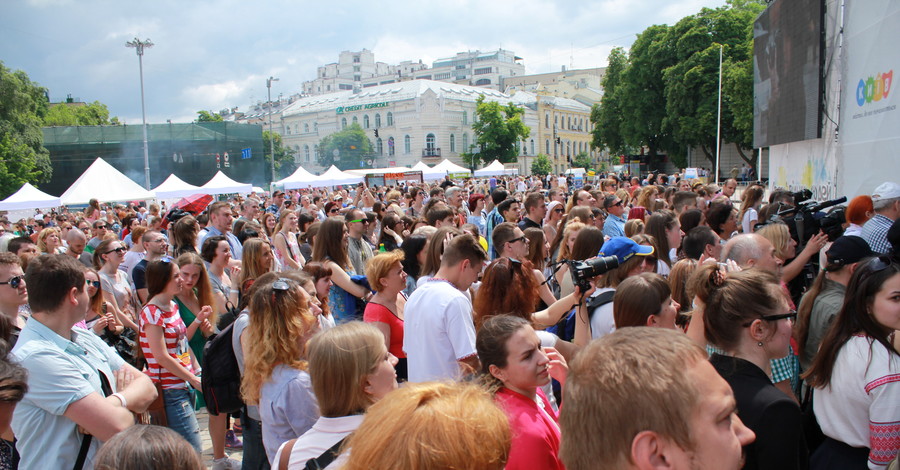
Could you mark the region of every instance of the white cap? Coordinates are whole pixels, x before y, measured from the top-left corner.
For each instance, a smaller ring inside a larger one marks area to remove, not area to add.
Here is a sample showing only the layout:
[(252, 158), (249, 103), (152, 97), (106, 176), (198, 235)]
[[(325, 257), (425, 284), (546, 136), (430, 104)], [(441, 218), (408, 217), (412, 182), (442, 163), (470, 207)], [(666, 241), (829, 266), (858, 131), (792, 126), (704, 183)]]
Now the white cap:
[(873, 202), (891, 199), (900, 198), (900, 185), (893, 182), (885, 182), (878, 186), (874, 191), (872, 195)]

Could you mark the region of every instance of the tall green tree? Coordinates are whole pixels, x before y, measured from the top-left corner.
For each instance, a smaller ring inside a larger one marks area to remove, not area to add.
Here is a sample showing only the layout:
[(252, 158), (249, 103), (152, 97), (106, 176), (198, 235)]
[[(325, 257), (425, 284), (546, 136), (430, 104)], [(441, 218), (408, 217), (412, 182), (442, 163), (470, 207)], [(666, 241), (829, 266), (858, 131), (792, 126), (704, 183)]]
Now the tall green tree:
[(197, 111), (198, 117), (196, 121), (199, 122), (221, 122), (225, 119), (219, 114), (211, 111), (203, 110), (199, 110), (201, 111)]
[(623, 122), (620, 85), (622, 84), (623, 75), (628, 65), (628, 58), (623, 48), (617, 47), (612, 50), (608, 58), (608, 65), (601, 83), (604, 93), (600, 103), (592, 107), (590, 118), (594, 126), (592, 131), (592, 147), (598, 149), (608, 148), (612, 154), (624, 154), (628, 153), (622, 131)]
[(483, 94), (476, 100), (476, 120), (472, 125), (476, 138), (476, 145), (481, 149), (477, 156), (483, 163), (491, 162), (496, 159), (503, 163), (517, 162), (517, 143), (527, 138), (530, 132), (528, 127), (522, 121), (524, 110), (509, 102), (506, 106), (501, 106), (498, 102), (485, 100)]
[(279, 179), (285, 177), (294, 172), (297, 168), (294, 157), (294, 151), (284, 145), (280, 134), (273, 133), (264, 129), (263, 134), (264, 157), (267, 167), (271, 163), (271, 150), (272, 146), (270, 138), (274, 138), (275, 164), (276, 175)]
[(64, 103), (60, 103), (50, 107), (44, 119), (44, 126), (88, 126), (117, 124), (119, 119), (115, 117), (111, 121), (109, 111), (106, 105), (98, 101), (91, 102), (93, 103), (75, 105)]
[(373, 152), (373, 146), (366, 133), (358, 123), (353, 123), (343, 130), (327, 136), (320, 141), (319, 163), (326, 167), (334, 165), (342, 170), (360, 168), (360, 162), (372, 156)]
[(581, 152), (575, 156), (572, 165), (573, 168), (583, 168), (587, 170), (594, 169), (594, 165), (590, 157), (587, 152)]
[(552, 171), (552, 163), (548, 156), (539, 153), (533, 161), (531, 165), (531, 173), (535, 175), (539, 175), (544, 176), (550, 174)]
[(43, 135), (41, 129), (48, 105), (46, 90), (30, 80), (25, 72), (9, 70), (0, 61), (0, 199), (5, 198), (17, 190), (26, 182), (37, 184), (48, 181), (52, 172), (48, 151), (43, 147)]

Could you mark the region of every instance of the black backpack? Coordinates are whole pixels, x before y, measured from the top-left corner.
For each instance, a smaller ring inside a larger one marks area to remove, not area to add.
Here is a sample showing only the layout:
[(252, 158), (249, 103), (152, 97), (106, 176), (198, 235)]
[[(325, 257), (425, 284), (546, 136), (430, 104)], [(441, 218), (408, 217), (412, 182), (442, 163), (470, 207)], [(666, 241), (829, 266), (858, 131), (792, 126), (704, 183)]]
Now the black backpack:
[[(577, 308), (574, 308), (557, 323), (557, 324), (546, 329), (546, 331), (556, 334), (561, 339), (570, 342), (574, 340), (575, 324), (577, 312)], [(615, 290), (611, 290), (587, 299), (588, 315), (588, 322), (589, 322), (597, 308), (608, 303), (612, 302), (615, 294)]]
[(234, 350), (232, 341), (234, 323), (230, 323), (226, 328), (210, 338), (204, 346), (202, 365), (202, 392), (209, 413), (213, 415), (238, 412), (244, 405), (240, 391), (241, 383), (241, 376)]

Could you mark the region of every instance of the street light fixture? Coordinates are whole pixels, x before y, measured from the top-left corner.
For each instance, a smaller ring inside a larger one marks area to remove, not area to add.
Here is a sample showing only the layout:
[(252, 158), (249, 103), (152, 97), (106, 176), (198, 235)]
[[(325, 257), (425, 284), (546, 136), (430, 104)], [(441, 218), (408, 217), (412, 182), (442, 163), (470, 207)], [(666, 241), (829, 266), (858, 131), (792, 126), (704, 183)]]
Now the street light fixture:
[(271, 179), (273, 183), (276, 181), (275, 167), (274, 162), (275, 157), (274, 152), (274, 141), (272, 117), (271, 87), (273, 81), (278, 81), (279, 79), (271, 76), (266, 79), (266, 83), (268, 96), (269, 118), (270, 143), (271, 165)]
[(139, 61), (141, 95), (142, 117), (143, 143), (145, 186), (148, 190), (151, 188), (149, 159), (147, 127), (145, 109), (145, 104), (142, 67), (142, 58), (145, 48), (151, 48), (154, 44), (148, 39), (142, 41), (136, 37), (133, 41), (126, 42), (126, 46), (135, 48)]

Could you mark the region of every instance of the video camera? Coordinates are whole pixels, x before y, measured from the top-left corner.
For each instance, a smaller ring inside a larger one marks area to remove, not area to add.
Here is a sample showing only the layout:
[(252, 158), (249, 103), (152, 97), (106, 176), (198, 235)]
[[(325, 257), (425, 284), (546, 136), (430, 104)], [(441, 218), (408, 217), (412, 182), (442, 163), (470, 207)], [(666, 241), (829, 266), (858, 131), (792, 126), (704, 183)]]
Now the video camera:
[(579, 287), (581, 294), (590, 289), (590, 279), (616, 268), (620, 265), (617, 256), (604, 256), (581, 261), (569, 260), (565, 261), (568, 265), (574, 285)]
[(823, 228), (820, 219), (813, 216), (824, 209), (838, 205), (847, 201), (846, 196), (833, 200), (817, 203), (814, 201), (807, 201), (786, 209), (779, 211), (773, 218), (777, 218), (787, 224), (790, 230), (792, 236), (798, 243), (800, 250), (806, 244), (811, 236), (817, 233)]

